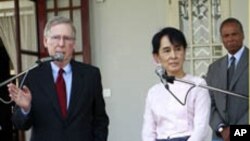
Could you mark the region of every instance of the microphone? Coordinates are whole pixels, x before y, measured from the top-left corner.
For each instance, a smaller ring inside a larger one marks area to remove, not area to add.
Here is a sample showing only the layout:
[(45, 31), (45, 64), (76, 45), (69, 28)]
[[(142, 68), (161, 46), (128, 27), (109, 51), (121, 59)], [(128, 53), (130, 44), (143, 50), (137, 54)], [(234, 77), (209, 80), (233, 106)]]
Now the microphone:
[(54, 61), (61, 61), (65, 58), (64, 57), (63, 53), (57, 53), (53, 56), (49, 56), (49, 57), (42, 58), (36, 61), (37, 64), (40, 64), (45, 62)]
[(160, 78), (165, 87), (166, 87), (166, 84), (168, 88), (168, 86), (167, 82), (168, 82), (173, 84), (175, 79), (175, 77), (173, 76), (168, 76), (167, 73), (164, 68), (160, 65), (158, 66), (157, 66), (155, 71), (156, 73)]
[(166, 82), (168, 82), (166, 78), (166, 72), (164, 68), (160, 65), (158, 65), (155, 70), (155, 73), (159, 76), (161, 81), (164, 85), (166, 89), (169, 89), (168, 83)]

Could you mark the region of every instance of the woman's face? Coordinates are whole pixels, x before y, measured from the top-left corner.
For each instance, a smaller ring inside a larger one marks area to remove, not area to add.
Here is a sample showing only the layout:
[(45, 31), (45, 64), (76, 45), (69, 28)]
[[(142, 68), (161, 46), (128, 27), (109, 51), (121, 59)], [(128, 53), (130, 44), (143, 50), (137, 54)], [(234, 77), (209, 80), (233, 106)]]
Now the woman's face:
[(158, 54), (154, 54), (154, 57), (158, 64), (159, 62), (166, 70), (169, 76), (170, 75), (178, 77), (182, 77), (184, 76), (183, 65), (185, 58), (185, 51), (183, 46), (181, 45), (173, 45), (169, 40), (168, 36), (163, 36), (160, 42), (160, 46)]

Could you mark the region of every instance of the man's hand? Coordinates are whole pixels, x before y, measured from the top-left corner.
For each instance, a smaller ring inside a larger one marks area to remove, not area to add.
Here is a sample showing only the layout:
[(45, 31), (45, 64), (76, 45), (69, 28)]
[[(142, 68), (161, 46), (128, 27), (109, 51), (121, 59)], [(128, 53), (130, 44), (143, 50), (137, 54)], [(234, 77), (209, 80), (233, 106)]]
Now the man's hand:
[(221, 133), (221, 135), (224, 141), (230, 141), (230, 126), (226, 126), (228, 127), (225, 127)]
[(31, 100), (32, 98), (31, 93), (28, 87), (24, 86), (22, 89), (18, 88), (15, 84), (11, 83), (7, 85), (8, 87), (9, 95), (12, 101), (14, 101), (16, 104), (17, 105), (21, 108), (26, 112), (28, 112), (30, 110), (31, 106)]

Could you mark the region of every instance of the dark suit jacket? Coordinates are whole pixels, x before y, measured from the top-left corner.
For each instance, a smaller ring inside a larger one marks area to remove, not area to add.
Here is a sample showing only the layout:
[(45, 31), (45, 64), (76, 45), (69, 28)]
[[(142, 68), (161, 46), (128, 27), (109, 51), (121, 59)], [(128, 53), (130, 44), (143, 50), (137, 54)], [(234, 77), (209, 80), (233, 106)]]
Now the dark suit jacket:
[[(230, 95), (214, 91), (210, 91), (212, 103), (211, 115), (210, 124), (214, 131), (216, 131), (220, 123), (228, 124), (230, 125), (235, 124), (239, 125), (240, 124), (248, 124), (248, 100), (232, 96), (234, 101), (232, 106), (234, 107), (231, 109), (227, 109), (226, 106), (226, 97)], [(249, 63), (249, 49), (245, 48), (241, 57), (239, 61), (230, 85), (230, 86), (228, 90), (242, 95), (247, 96), (249, 95), (249, 80), (248, 82), (249, 76), (248, 71), (250, 70), (248, 69)], [(209, 66), (209, 67), (206, 80), (208, 85), (214, 87), (226, 90), (227, 88), (227, 67), (228, 63), (227, 55), (226, 55)], [(227, 119), (226, 110), (228, 111), (232, 109), (235, 114), (232, 119)]]
[(61, 118), (59, 105), (57, 100), (57, 96), (50, 63), (45, 63), (38, 67), (30, 71), (24, 83), (30, 88), (32, 95), (32, 105), (30, 113), (26, 116), (21, 112), (20, 108), (17, 108), (13, 115), (13, 121), (15, 126), (19, 129), (28, 129), (32, 127), (31, 141), (106, 141), (107, 139), (109, 120), (105, 110), (105, 105), (102, 93), (101, 75), (98, 68), (85, 64), (74, 61), (71, 61), (72, 71), (72, 88), (70, 102), (68, 110), (68, 115), (66, 119)]

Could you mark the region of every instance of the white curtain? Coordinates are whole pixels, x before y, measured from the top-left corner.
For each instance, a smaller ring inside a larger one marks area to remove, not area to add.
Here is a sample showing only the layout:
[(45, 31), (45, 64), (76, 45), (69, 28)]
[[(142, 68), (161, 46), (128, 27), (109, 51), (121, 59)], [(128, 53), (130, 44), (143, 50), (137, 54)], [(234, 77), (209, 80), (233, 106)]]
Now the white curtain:
[[(37, 38), (35, 10), (34, 4), (32, 3), (26, 3), (25, 8), (20, 8), (20, 32), (21, 48), (25, 50), (36, 52), (38, 52), (37, 45)], [(13, 12), (1, 10), (1, 13), (6, 16), (0, 16), (0, 38), (1, 38), (9, 56), (14, 68), (13, 68), (16, 74), (17, 72), (17, 57), (16, 32), (16, 28), (15, 17)], [(38, 56), (23, 55), (21, 56), (22, 64), (22, 70), (19, 71), (21, 71), (25, 70), (33, 65), (33, 63), (37, 60)]]
[(16, 48), (16, 29), (15, 18), (12, 16), (6, 16), (4, 17), (0, 17), (0, 36), (2, 40), (8, 54), (13, 65), (15, 72), (17, 72), (17, 58), (16, 53), (17, 55)]
[[(36, 24), (36, 20), (34, 14), (24, 14), (20, 16), (20, 31), (21, 45), (22, 49), (35, 52), (38, 52), (37, 43), (37, 37)], [(22, 70), (25, 70), (32, 66), (37, 59), (38, 58), (37, 56), (23, 55), (21, 56), (22, 62)]]

